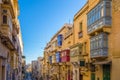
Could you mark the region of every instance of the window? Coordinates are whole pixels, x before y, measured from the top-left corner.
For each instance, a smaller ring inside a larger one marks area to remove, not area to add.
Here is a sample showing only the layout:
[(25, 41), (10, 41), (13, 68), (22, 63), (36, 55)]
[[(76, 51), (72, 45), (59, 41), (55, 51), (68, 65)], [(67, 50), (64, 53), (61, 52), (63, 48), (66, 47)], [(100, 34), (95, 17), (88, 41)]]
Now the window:
[(7, 10), (3, 10), (3, 13), (6, 14), (7, 12)]
[(98, 20), (101, 16), (100, 11), (100, 6), (98, 6), (98, 11), (97, 9), (98, 14), (98, 18), (97, 18)]
[(83, 26), (82, 22), (80, 22), (79, 27), (79, 31), (82, 32), (82, 24)]
[(87, 42), (85, 42), (84, 45), (84, 53), (86, 53), (87, 46)]
[(5, 15), (3, 15), (3, 24), (7, 24), (7, 16)]
[(85, 62), (86, 61), (82, 60), (80, 62), (80, 67), (84, 67), (85, 66)]
[(79, 29), (78, 38), (81, 38), (83, 36), (82, 29), (83, 25), (81, 21), (79, 24)]
[(55, 47), (57, 47), (57, 39), (55, 42)]
[(57, 38), (58, 44), (58, 46), (62, 46), (63, 36), (62, 34), (59, 34)]
[(103, 42), (102, 44), (102, 38), (103, 37), (99, 36), (99, 41), (98, 42), (99, 48), (103, 48), (102, 47)]
[(79, 47), (79, 54), (82, 54), (83, 50), (83, 46)]
[(106, 16), (110, 16), (111, 14), (111, 9), (108, 7), (106, 7)]
[(101, 17), (105, 16), (104, 15), (104, 10), (102, 6), (101, 8)]
[(95, 65), (91, 64), (90, 65), (90, 70), (91, 72), (95, 72), (95, 67), (96, 69)]
[(111, 5), (110, 7), (111, 3), (110, 2), (106, 2), (106, 16), (111, 16)]

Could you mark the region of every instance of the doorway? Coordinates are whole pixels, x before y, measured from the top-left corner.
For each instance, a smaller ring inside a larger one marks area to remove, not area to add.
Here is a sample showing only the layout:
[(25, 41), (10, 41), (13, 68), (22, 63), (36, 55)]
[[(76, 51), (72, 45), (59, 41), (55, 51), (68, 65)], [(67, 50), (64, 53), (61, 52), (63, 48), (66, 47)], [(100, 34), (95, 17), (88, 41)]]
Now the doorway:
[(103, 65), (103, 80), (110, 80), (110, 65)]
[(5, 80), (5, 66), (2, 66), (2, 80)]
[(80, 74), (80, 76), (79, 80), (83, 80), (83, 75)]
[(91, 80), (95, 80), (95, 73), (92, 72), (91, 75)]

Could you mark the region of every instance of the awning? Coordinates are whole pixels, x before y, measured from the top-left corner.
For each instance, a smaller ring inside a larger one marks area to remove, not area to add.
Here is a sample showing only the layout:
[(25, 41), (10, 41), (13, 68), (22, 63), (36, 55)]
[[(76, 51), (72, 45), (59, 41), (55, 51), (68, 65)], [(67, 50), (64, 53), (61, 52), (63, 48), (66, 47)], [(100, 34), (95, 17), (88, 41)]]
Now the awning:
[(92, 64), (98, 65), (109, 64), (111, 64), (112, 61), (110, 60), (106, 61), (103, 61), (95, 62)]

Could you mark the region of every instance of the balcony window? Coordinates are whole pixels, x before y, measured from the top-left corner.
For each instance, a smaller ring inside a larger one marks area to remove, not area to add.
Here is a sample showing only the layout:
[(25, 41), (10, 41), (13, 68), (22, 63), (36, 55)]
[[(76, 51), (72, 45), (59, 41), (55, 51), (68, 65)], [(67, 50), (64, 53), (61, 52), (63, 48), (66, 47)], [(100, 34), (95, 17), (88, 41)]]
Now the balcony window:
[(52, 64), (52, 56), (49, 56), (49, 63)]
[(91, 38), (90, 41), (90, 52), (91, 58), (105, 56), (107, 56), (108, 50), (108, 35), (105, 33), (102, 33), (98, 34), (98, 35)]
[(56, 56), (54, 55), (52, 55), (52, 63), (55, 63), (56, 61)]
[(3, 15), (3, 24), (7, 24), (7, 15)]
[(84, 37), (83, 36), (83, 32), (79, 32), (78, 34), (78, 38)]
[(110, 26), (111, 24), (111, 1), (106, 1), (104, 0), (102, 1), (90, 11), (87, 15), (87, 19), (88, 33), (90, 33), (103, 26)]
[(56, 55), (56, 62), (61, 62), (60, 52), (57, 52)]
[(111, 3), (107, 2), (106, 3), (106, 7), (105, 5), (106, 9), (105, 7), (106, 11), (106, 16), (111, 16), (111, 5), (110, 7)]
[(58, 46), (62, 46), (63, 35), (61, 34), (59, 34), (57, 38), (58, 44)]

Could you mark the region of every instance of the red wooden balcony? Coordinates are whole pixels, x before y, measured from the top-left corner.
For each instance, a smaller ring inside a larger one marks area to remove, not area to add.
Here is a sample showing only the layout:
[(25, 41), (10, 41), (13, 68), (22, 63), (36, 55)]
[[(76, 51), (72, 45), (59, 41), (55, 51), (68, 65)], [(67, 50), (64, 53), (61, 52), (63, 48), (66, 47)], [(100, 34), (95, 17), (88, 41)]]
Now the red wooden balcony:
[(61, 62), (69, 62), (70, 60), (70, 50), (66, 49), (68, 50), (63, 50), (61, 53)]

